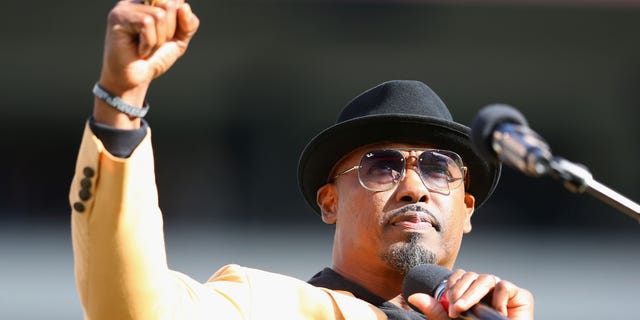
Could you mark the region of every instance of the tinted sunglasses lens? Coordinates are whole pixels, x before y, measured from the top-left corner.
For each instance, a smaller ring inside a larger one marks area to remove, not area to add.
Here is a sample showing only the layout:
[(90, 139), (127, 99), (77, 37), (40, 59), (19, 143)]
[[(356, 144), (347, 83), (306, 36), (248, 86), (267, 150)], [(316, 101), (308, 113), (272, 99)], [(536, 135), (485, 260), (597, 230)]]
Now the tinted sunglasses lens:
[(424, 151), (419, 157), (419, 164), (422, 176), (426, 185), (435, 190), (447, 192), (451, 189), (455, 188), (460, 185), (463, 179), (463, 175), (461, 167), (454, 158), (459, 159), (458, 155), (451, 152), (436, 150)]
[(358, 173), (359, 179), (362, 185), (367, 189), (374, 191), (383, 191), (392, 188), (402, 177), (405, 166), (405, 160), (403, 156), (399, 151), (391, 150), (375, 150), (367, 153), (363, 155)]

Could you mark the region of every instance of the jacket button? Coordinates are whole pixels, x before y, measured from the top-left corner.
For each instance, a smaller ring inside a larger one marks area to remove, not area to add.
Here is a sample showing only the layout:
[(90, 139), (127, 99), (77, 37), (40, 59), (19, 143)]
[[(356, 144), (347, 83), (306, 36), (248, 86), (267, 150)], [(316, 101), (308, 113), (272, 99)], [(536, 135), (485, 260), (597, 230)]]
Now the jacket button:
[(91, 192), (87, 189), (84, 188), (79, 191), (79, 196), (81, 200), (86, 201), (90, 199), (91, 197)]
[(85, 189), (90, 189), (92, 184), (92, 183), (91, 179), (87, 178), (83, 178), (80, 183), (82, 188)]
[(83, 172), (85, 176), (90, 178), (94, 176), (95, 174), (95, 170), (93, 168), (89, 167), (85, 167), (83, 170)]
[(77, 202), (73, 204), (73, 208), (78, 212), (81, 213), (85, 211), (85, 207), (83, 203), (79, 202)]

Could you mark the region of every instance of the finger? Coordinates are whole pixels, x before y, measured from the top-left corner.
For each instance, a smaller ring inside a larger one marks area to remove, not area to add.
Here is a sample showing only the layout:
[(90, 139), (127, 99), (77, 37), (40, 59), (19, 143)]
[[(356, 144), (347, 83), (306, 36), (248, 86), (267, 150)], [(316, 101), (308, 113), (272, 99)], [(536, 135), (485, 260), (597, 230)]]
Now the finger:
[(175, 34), (176, 25), (176, 21), (177, 3), (182, 1), (165, 1), (161, 2), (158, 2), (153, 8), (157, 11), (159, 15), (157, 18), (158, 22), (157, 26), (158, 32), (159, 45), (162, 45), (164, 42), (172, 40)]
[(192, 12), (191, 6), (187, 3), (183, 3), (179, 8), (177, 18), (178, 26), (176, 29), (175, 40), (184, 42), (185, 46), (195, 34), (200, 24), (198, 17)]
[(149, 57), (149, 62), (153, 69), (154, 76), (161, 74), (171, 66), (179, 57), (183, 55), (187, 48), (190, 40), (198, 29), (199, 24), (199, 20), (196, 15), (192, 12), (189, 4), (183, 3), (181, 7), (177, 9), (177, 24), (176, 33), (173, 40), (166, 43), (155, 52), (153, 56)]
[(447, 284), (447, 296), (451, 304), (460, 297), (467, 289), (471, 284), (478, 276), (478, 274), (473, 272), (467, 272), (460, 269), (455, 271), (449, 278)]
[(132, 45), (137, 47), (137, 52), (140, 57), (147, 56), (152, 50), (156, 43), (157, 39), (154, 19), (143, 11), (127, 11), (122, 14), (115, 10), (114, 13), (109, 16), (111, 29), (116, 46), (120, 46), (124, 47)]
[(451, 318), (457, 318), (461, 312), (468, 310), (463, 307), (467, 303), (464, 301), (459, 301), (464, 294), (468, 289), (476, 278), (477, 278), (478, 274), (473, 272), (466, 272), (463, 270), (456, 270), (448, 280), (446, 293), (449, 304), (448, 313)]
[(497, 277), (487, 274), (479, 275), (472, 272), (468, 272), (461, 277), (448, 289), (450, 302), (449, 311), (449, 316), (456, 317), (462, 312), (468, 310), (476, 304), (480, 302), (483, 298), (493, 290), (496, 285)]
[(508, 315), (508, 311), (509, 301), (515, 297), (517, 293), (518, 289), (515, 285), (507, 281), (500, 281), (496, 286), (493, 293), (492, 304), (495, 309), (504, 315)]
[(493, 290), (496, 284), (496, 279), (493, 275), (479, 275), (473, 280), (469, 279), (470, 282), (466, 289), (462, 293), (457, 300), (451, 302), (456, 316), (460, 312), (468, 310), (473, 306), (478, 303), (488, 294)]
[(156, 25), (155, 20), (153, 17), (147, 14), (140, 14), (140, 18), (135, 22), (131, 24), (132, 28), (138, 33), (138, 53), (139, 57), (146, 57), (150, 55), (157, 47), (158, 38)]
[(153, 7), (153, 12), (152, 14), (155, 21), (156, 41), (155, 45), (153, 49), (154, 51), (161, 46), (167, 41), (167, 24), (168, 14), (163, 10), (157, 7)]
[(445, 309), (441, 304), (432, 297), (426, 294), (422, 293), (417, 293), (408, 297), (408, 302), (422, 312), (428, 319), (433, 320), (450, 320)]
[(466, 274), (466, 271), (462, 269), (457, 269), (455, 270), (454, 270), (447, 280), (447, 288), (451, 288), (454, 284)]
[(496, 287), (492, 304), (494, 308), (512, 319), (533, 319), (534, 311), (534, 299), (532, 294), (527, 290), (519, 287), (508, 281), (499, 281)]
[[(142, 57), (146, 57), (164, 42), (165, 34), (163, 23), (166, 14), (164, 9), (150, 6), (142, 5), (138, 2), (132, 1), (121, 1), (112, 12), (109, 17), (110, 23), (116, 31), (122, 31), (129, 34), (129, 41), (138, 45), (138, 54)], [(126, 37), (120, 37), (122, 41)]]
[[(173, 1), (169, 1), (167, 2), (156, 6), (134, 4), (136, 11), (149, 15), (152, 20), (153, 18), (153, 26), (155, 29), (155, 42), (149, 45), (152, 47), (144, 53), (147, 53), (142, 57), (146, 57), (151, 53), (160, 47), (166, 42), (172, 39), (175, 31), (175, 6)], [(149, 28), (152, 26), (149, 23)]]

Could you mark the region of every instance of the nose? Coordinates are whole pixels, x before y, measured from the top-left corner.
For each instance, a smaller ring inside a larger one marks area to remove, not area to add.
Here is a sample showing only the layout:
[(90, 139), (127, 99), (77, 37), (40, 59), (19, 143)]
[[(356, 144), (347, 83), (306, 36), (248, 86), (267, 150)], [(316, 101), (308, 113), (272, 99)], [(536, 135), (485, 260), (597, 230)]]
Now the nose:
[(415, 156), (411, 156), (407, 158), (407, 162), (403, 179), (399, 182), (396, 188), (396, 197), (398, 201), (411, 203), (424, 202), (428, 202), (430, 199), (430, 193), (429, 191), (423, 182), (417, 167), (417, 160)]

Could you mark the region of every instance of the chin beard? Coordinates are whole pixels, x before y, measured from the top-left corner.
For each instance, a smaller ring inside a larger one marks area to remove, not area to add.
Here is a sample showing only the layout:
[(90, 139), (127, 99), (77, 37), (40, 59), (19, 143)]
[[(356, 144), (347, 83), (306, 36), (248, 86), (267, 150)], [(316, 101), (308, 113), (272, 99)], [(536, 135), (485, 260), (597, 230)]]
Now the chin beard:
[(382, 259), (394, 268), (406, 274), (410, 270), (420, 264), (434, 264), (436, 261), (436, 257), (434, 253), (420, 245), (419, 242), (422, 236), (418, 233), (411, 233), (409, 239), (409, 241), (405, 243), (390, 247), (387, 251), (382, 254)]

